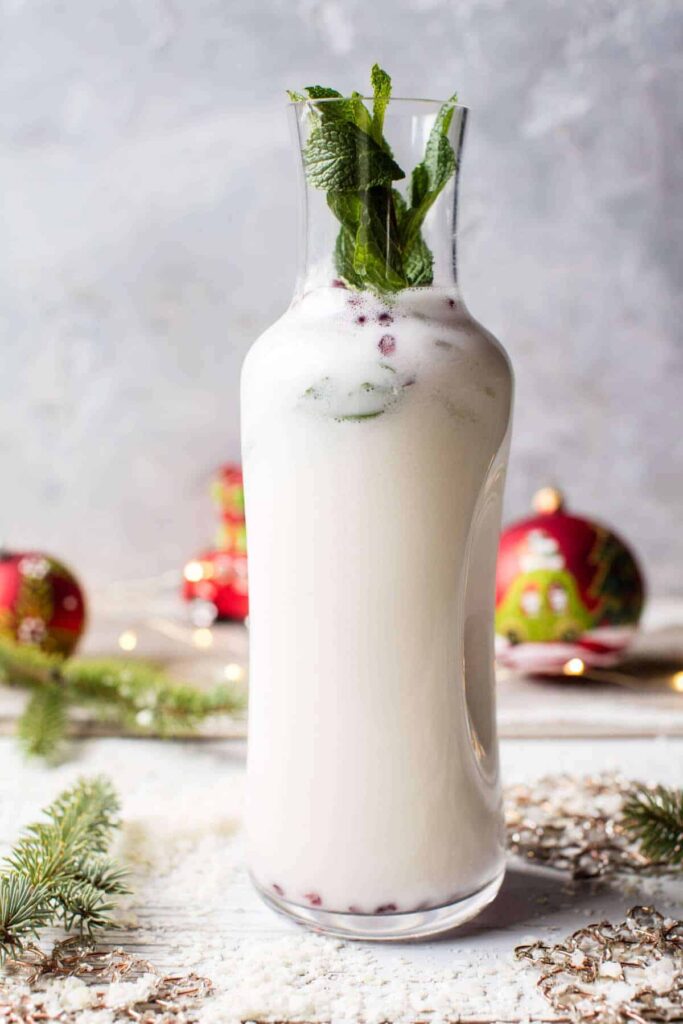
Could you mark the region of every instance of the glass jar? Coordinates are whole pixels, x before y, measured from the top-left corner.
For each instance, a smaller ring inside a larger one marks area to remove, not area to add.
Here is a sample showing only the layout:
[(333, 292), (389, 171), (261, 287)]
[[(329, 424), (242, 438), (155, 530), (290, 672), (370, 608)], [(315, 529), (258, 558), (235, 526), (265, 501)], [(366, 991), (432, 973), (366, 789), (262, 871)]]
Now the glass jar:
[[(291, 307), (250, 348), (242, 374), (242, 435), (250, 585), (250, 692), (247, 817), (250, 867), (255, 885), (269, 905), (317, 929), (356, 939), (413, 938), (449, 929), (478, 913), (496, 895), (504, 874), (504, 837), (497, 749), (493, 655), (494, 576), (509, 439), (513, 383), (509, 362), (499, 343), (470, 316), (460, 296), (456, 274), (457, 169), (427, 214), (421, 233), (434, 258), (429, 284), (407, 288), (356, 287), (339, 277), (340, 226), (324, 193), (307, 184), (302, 162), (300, 268)], [(441, 105), (432, 101), (392, 100), (386, 112), (385, 131), (397, 163), (410, 167), (420, 162)], [(302, 152), (318, 115), (309, 101), (290, 105), (295, 137)], [(467, 111), (456, 106), (448, 134), (459, 167)]]

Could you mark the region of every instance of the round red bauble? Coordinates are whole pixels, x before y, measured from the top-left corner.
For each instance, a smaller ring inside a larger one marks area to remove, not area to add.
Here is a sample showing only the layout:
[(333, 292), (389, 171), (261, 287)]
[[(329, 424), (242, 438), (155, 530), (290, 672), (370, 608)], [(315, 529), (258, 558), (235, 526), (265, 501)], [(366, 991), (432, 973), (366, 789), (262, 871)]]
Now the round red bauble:
[(0, 554), (0, 634), (12, 637), (18, 644), (35, 646), (46, 652), (67, 656), (73, 652), (84, 630), (86, 621), (86, 608), (83, 590), (73, 574), (61, 562), (40, 551), (12, 552), (2, 550)]
[(636, 631), (644, 600), (644, 581), (635, 557), (624, 541), (611, 530), (588, 519), (566, 513), (560, 493), (545, 487), (534, 498), (535, 515), (506, 528), (502, 533), (498, 557), (496, 591), (496, 652), (500, 663), (529, 672), (561, 672), (580, 675), (584, 666), (610, 666), (617, 662)]
[(248, 592), (246, 551), (233, 549), (229, 550), (209, 550), (203, 552), (186, 564), (183, 575), (183, 597), (193, 605), (193, 618), (197, 625), (210, 625), (214, 619), (231, 619), (244, 620), (248, 615)]

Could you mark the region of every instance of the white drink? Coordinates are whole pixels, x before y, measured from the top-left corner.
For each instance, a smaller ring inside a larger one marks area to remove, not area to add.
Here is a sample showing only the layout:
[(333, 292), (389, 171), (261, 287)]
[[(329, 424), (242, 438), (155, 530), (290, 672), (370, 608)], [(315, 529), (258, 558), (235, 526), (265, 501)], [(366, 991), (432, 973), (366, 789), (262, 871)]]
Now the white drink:
[(501, 879), (503, 839), (494, 714), (493, 643), (494, 577), (512, 390), (510, 366), (499, 344), (469, 317), (455, 290), (426, 288), (401, 292), (389, 301), (338, 287), (319, 287), (304, 295), (251, 347), (242, 378), (243, 453), (249, 556), (251, 646), (248, 819), (251, 869), (258, 886), (275, 901), (338, 914), (367, 915), (413, 914), (465, 900)]

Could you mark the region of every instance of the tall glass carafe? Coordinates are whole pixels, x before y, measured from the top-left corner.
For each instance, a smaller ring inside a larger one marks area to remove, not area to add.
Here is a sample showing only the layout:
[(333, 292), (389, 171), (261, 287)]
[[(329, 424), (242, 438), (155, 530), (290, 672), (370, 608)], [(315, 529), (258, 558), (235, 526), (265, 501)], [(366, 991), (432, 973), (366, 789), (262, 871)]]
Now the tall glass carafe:
[[(266, 902), (304, 923), (343, 936), (374, 939), (415, 937), (445, 930), (477, 914), (496, 894), (505, 870), (495, 713), (493, 653), (494, 576), (509, 439), (513, 382), (509, 362), (499, 343), (468, 314), (457, 284), (455, 236), (458, 169), (430, 204), (414, 251), (403, 253), (406, 287), (390, 276), (397, 265), (393, 235), (412, 198), (399, 180), (385, 218), (359, 258), (359, 234), (349, 263), (336, 199), (310, 184), (310, 135), (320, 123), (321, 104), (300, 103), (291, 106), (295, 137), (302, 154), (300, 263), (296, 292), (290, 307), (250, 348), (242, 374), (242, 428), (250, 593), (250, 692), (247, 817), (252, 878)], [(391, 100), (384, 127), (396, 165), (412, 167), (422, 161), (441, 109), (435, 101)], [(445, 135), (459, 166), (467, 110), (455, 106)], [(424, 274), (408, 263), (423, 258)]]

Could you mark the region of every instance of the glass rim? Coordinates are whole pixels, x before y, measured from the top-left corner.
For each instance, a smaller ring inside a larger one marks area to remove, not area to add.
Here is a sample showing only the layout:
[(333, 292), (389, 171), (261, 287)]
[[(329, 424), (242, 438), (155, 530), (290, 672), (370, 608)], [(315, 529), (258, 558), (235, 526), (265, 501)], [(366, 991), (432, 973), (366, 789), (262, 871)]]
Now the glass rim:
[[(313, 104), (347, 102), (353, 97), (349, 96), (339, 96), (337, 97), (310, 97), (300, 100), (289, 100), (286, 106), (294, 108), (302, 107)], [(449, 100), (420, 97), (410, 97), (392, 96), (387, 106), (388, 111), (393, 104), (409, 103), (429, 105), (437, 107), (443, 106)], [(469, 112), (469, 107), (457, 103), (453, 105), (453, 110)], [(357, 97), (363, 101), (371, 103), (373, 100), (373, 96), (362, 95)]]

